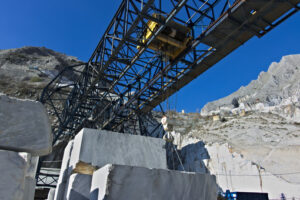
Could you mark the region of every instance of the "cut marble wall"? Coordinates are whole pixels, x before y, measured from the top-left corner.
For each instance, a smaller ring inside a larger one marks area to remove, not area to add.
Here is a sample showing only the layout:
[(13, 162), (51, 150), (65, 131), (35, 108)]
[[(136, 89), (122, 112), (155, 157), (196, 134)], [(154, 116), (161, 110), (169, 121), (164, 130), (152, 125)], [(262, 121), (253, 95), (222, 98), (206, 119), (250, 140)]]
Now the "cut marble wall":
[(269, 198), (276, 199), (280, 197), (281, 193), (285, 193), (286, 197), (291, 199), (299, 196), (300, 185), (293, 184), (288, 182), (284, 180), (279, 176), (274, 175), (262, 168), (258, 165), (248, 160), (242, 155), (235, 152), (230, 152), (231, 147), (227, 144), (215, 144), (211, 145), (206, 145), (206, 148), (209, 153), (210, 157), (209, 162), (206, 164), (211, 173), (217, 175), (217, 183), (224, 191), (228, 189), (232, 191), (255, 192), (265, 192), (269, 194)]

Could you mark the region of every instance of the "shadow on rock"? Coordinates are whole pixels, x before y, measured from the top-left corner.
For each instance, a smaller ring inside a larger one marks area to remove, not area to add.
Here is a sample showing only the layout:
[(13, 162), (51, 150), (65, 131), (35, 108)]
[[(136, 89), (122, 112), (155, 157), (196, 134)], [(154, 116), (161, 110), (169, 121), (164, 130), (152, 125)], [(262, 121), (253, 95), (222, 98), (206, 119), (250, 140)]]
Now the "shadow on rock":
[[(200, 140), (199, 142), (191, 144), (185, 146), (180, 150), (175, 151), (176, 145), (172, 146), (172, 144), (167, 144), (167, 148), (168, 166), (171, 169), (182, 171), (194, 172), (203, 173), (209, 173), (209, 171), (207, 168), (205, 163), (210, 159), (210, 157), (204, 143)], [(181, 165), (179, 158), (177, 157), (180, 157), (182, 163)]]

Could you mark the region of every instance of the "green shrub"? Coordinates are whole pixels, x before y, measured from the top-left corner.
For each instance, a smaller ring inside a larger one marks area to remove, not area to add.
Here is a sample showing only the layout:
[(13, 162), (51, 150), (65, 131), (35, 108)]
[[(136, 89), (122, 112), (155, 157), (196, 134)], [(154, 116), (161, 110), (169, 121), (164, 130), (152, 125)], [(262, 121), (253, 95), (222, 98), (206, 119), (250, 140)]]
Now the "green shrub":
[(39, 77), (32, 77), (30, 80), (30, 82), (39, 82), (43, 81), (43, 79)]

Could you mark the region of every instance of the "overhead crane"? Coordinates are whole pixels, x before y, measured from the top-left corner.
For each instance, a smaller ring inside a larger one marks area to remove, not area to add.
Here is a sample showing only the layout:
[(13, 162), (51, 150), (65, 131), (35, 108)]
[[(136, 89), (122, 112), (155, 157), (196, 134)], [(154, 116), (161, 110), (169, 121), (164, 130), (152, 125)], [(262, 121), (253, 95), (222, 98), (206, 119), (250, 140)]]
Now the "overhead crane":
[[(81, 128), (86, 127), (155, 136), (147, 131), (144, 123), (152, 123), (151, 120), (144, 122), (150, 112), (157, 106), (194, 79), (221, 60), (254, 36), (261, 37), (299, 10), (300, 0), (166, 0), (123, 0), (90, 58), (86, 63), (73, 66), (66, 67), (44, 88), (40, 101), (44, 103), (49, 112), (57, 119), (57, 123), (53, 124), (54, 144), (58, 141), (74, 137)], [(68, 84), (62, 84), (62, 80), (71, 75), (72, 75)]]

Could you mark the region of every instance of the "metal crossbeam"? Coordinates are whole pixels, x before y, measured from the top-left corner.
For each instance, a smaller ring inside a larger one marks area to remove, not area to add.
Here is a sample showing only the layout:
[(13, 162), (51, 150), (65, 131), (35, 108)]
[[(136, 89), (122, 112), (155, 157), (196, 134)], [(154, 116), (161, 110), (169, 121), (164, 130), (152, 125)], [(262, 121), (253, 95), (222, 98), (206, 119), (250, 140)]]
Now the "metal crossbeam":
[[(171, 0), (167, 1), (155, 0), (142, 1), (138, 0), (124, 0), (112, 20), (103, 36), (74, 86), (69, 96), (63, 106), (63, 112), (55, 112), (59, 119), (59, 125), (55, 130), (55, 137), (54, 142), (63, 137), (73, 132), (74, 134), (87, 124), (92, 123), (99, 128), (105, 128), (111, 121), (115, 121), (114, 116), (124, 116), (116, 111), (120, 109), (137, 111), (142, 106), (130, 104), (135, 103), (151, 105), (151, 98), (155, 93), (158, 94), (166, 83), (177, 81), (180, 73), (187, 63), (192, 64), (209, 46), (202, 44), (202, 47), (191, 49), (193, 50), (175, 61), (167, 61), (164, 54), (147, 48), (156, 37), (173, 21), (175, 21), (192, 29), (193, 39), (197, 35), (203, 33), (203, 27), (208, 27), (216, 18), (222, 14), (221, 9), (229, 5), (227, 1), (221, 2), (220, 0), (202, 1), (187, 0), (175, 1)], [(142, 31), (149, 28), (147, 22), (150, 20), (157, 22), (160, 26), (145, 43), (142, 43)], [(160, 73), (164, 67), (173, 65), (165, 74), (163, 72), (159, 82), (149, 85), (148, 91), (144, 93), (140, 91)], [(156, 19), (152, 14), (159, 14), (164, 15), (164, 19)], [(42, 102), (48, 103), (49, 99), (45, 94), (41, 99)], [(83, 109), (82, 105), (90, 104), (89, 109)], [(96, 88), (100, 85), (106, 85), (105, 89)], [(113, 114), (103, 115), (108, 112), (116, 112)], [(98, 99), (91, 99), (90, 96), (96, 96)], [(182, 60), (183, 66), (181, 66), (180, 60)], [(111, 116), (107, 119), (105, 116)], [(96, 111), (101, 108), (100, 112)]]
[[(134, 124), (134, 129), (141, 129), (130, 133), (149, 135), (149, 133), (144, 133), (145, 128), (140, 127), (142, 123), (135, 123), (166, 99), (254, 36), (261, 37), (299, 10), (299, 0), (273, 0), (267, 1), (247, 0), (147, 0), (123, 0), (121, 4), (88, 62), (78, 66), (67, 67), (50, 82), (44, 90), (41, 99), (57, 122), (53, 124), (54, 142), (68, 138), (74, 137), (81, 128), (86, 127), (105, 129), (124, 132), (128, 124)], [(149, 47), (171, 23), (179, 24), (191, 30), (189, 34), (190, 40), (176, 58), (171, 58), (162, 51), (156, 51)], [(149, 21), (157, 23), (159, 28), (153, 29), (149, 26)], [(152, 33), (145, 42), (144, 37), (145, 29)], [(164, 16), (158, 18), (154, 15)], [(68, 82), (64, 81), (68, 76)]]

